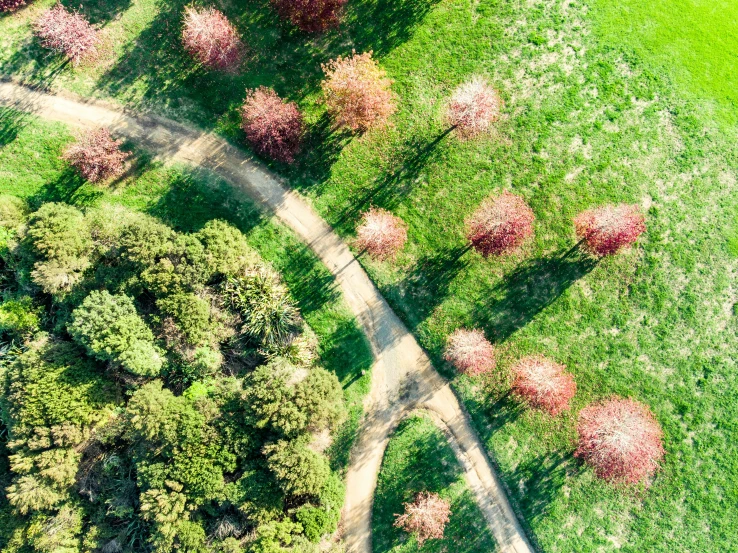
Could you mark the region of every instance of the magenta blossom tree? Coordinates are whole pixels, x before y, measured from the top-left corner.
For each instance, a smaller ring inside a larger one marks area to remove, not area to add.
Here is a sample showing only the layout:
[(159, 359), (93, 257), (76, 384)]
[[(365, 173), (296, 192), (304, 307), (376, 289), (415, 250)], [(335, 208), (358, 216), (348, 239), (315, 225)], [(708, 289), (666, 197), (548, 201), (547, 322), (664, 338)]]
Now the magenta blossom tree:
[(274, 90), (265, 87), (261, 87), (255, 90), (249, 91), (241, 111), (242, 117), (242, 127), (251, 146), (260, 155), (285, 163), (292, 163), (300, 148), (305, 129), (302, 115), (294, 102), (287, 102), (280, 98)]
[(506, 191), (499, 195), (486, 198), (467, 223), (468, 231), (467, 236), (473, 248), (485, 257), (510, 253), (518, 249), (526, 239), (533, 234), (534, 213), (521, 196)]
[(496, 365), (496, 352), (494, 347), (485, 337), (481, 330), (457, 329), (448, 338), (444, 355), (444, 359), (453, 365), (458, 372), (472, 376), (478, 375), (494, 369)]
[(646, 230), (645, 219), (638, 206), (634, 205), (622, 204), (618, 205), (609, 205), (585, 211), (579, 214), (574, 220), (575, 231), (579, 239), (583, 241), (585, 249), (595, 255), (600, 256), (612, 255), (636, 242), (639, 236)]
[(97, 31), (82, 15), (76, 12), (66, 10), (60, 3), (42, 13), (33, 24), (33, 30), (43, 46), (67, 57), (75, 66), (84, 60), (92, 58), (97, 54), (97, 47), (100, 41)]
[(303, 31), (308, 32), (322, 32), (339, 25), (342, 12), (347, 0), (270, 0), (280, 16)]
[(499, 120), (504, 103), (497, 90), (488, 85), (482, 77), (475, 77), (470, 81), (461, 85), (454, 91), (447, 108), (446, 117), (451, 126), (456, 130), (460, 137), (467, 139), (471, 139), (489, 131), (494, 123)]
[(212, 69), (230, 72), (237, 70), (243, 60), (244, 46), (236, 29), (223, 13), (213, 8), (205, 8), (201, 9), (191, 6), (185, 9), (182, 39), (185, 50), (202, 65)]
[(63, 159), (67, 161), (79, 172), (82, 177), (91, 182), (95, 182), (122, 174), (124, 170), (124, 163), (131, 153), (121, 151), (120, 146), (122, 141), (114, 140), (107, 129), (102, 128), (82, 135), (77, 141), (67, 148), (63, 155)]
[(396, 515), (395, 527), (401, 528), (415, 536), (419, 547), (423, 547), (424, 542), (430, 539), (441, 539), (444, 535), (445, 528), (450, 519), (451, 510), (449, 501), (441, 498), (437, 493), (422, 492), (417, 494), (413, 502), (405, 503), (405, 513)]
[(511, 368), (515, 378), (512, 389), (514, 394), (521, 398), (532, 407), (544, 410), (553, 416), (570, 408), (570, 401), (576, 393), (576, 384), (573, 376), (565, 371), (565, 367), (541, 356), (529, 356), (521, 359)]
[(365, 250), (373, 257), (379, 259), (386, 259), (394, 257), (403, 247), (407, 239), (407, 225), (401, 219), (385, 209), (372, 208), (365, 213), (357, 230), (357, 246)]

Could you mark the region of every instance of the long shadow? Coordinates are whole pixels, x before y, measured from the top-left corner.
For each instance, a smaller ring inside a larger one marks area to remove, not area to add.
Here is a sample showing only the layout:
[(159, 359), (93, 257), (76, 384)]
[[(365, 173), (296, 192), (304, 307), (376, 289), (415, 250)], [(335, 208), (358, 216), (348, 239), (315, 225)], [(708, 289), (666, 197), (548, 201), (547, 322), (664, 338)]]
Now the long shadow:
[(598, 260), (582, 252), (578, 244), (568, 250), (551, 256), (525, 261), (490, 291), (488, 296), (497, 299), (479, 306), (472, 315), (473, 320), (487, 331), (487, 335), (497, 342), (505, 341), (516, 331), (526, 325), (539, 313), (551, 304), (573, 284), (597, 266)]
[(570, 451), (558, 450), (548, 454), (542, 454), (531, 457), (519, 464), (506, 480), (517, 486), (520, 482), (525, 482), (525, 492), (518, 494), (517, 503), (523, 512), (528, 523), (534, 522), (547, 514), (550, 503), (559, 496), (560, 490), (570, 478), (572, 472), (576, 472), (576, 463), (573, 459)]
[(27, 200), (32, 210), (38, 209), (44, 202), (62, 202), (79, 207), (86, 207), (94, 205), (104, 194), (100, 187), (85, 181), (73, 168), (68, 165), (56, 179), (46, 184)]
[(59, 0), (67, 9), (79, 11), (89, 22), (98, 27), (103, 27), (112, 21), (116, 19), (131, 6), (133, 0)]

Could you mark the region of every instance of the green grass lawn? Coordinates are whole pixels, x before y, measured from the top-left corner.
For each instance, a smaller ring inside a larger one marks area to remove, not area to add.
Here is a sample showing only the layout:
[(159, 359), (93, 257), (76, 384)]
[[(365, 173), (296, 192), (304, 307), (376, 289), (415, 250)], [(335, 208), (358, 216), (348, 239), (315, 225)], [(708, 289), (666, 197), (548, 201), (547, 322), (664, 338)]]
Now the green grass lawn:
[[(376, 492), (372, 520), (374, 553), (412, 553), (418, 551), (430, 553), (474, 553), (478, 552), (493, 553), (496, 549), (494, 540), (464, 478), (463, 473), (444, 436), (427, 417), (418, 415), (403, 421), (389, 442), (383, 461)], [(422, 491), (434, 492), (451, 503), (451, 516), (442, 540), (428, 540), (420, 549), (415, 539), (402, 530), (394, 527), (395, 515), (404, 512), (404, 503), (413, 501), (415, 494)]]
[(339, 431), (330, 452), (334, 468), (342, 471), (348, 460), (348, 454), (362, 411), (362, 400), (369, 387), (372, 356), (369, 346), (334, 284), (334, 279), (313, 253), (287, 228), (259, 212), (247, 196), (208, 174), (190, 172), (186, 167), (167, 167), (146, 157), (145, 152), (136, 152), (135, 162), (127, 174), (106, 188), (86, 183), (58, 157), (73, 136), (64, 125), (40, 121), (4, 109), (1, 114), (6, 122), (23, 120), (23, 125), (14, 140), (0, 149), (0, 194), (11, 194), (26, 199), (34, 210), (46, 201), (62, 201), (82, 208), (102, 202), (117, 203), (158, 217), (178, 231), (195, 232), (209, 220), (217, 218), (229, 221), (245, 233), (251, 245), (282, 274), (304, 317), (318, 337), (320, 361), (324, 367), (336, 373), (343, 386), (350, 413), (349, 419)]
[[(712, 18), (686, 17), (676, 31), (667, 31), (685, 12), (670, 4), (640, 26), (600, 4), (554, 0), (351, 0), (344, 28), (318, 38), (306, 37), (279, 24), (263, 0), (217, 3), (236, 21), (252, 48), (252, 64), (239, 76), (216, 76), (192, 67), (178, 47), (180, 1), (83, 2), (83, 10), (103, 25), (112, 46), (97, 68), (62, 68), (30, 42), (27, 22), (46, 0), (0, 21), (0, 70), (34, 82), (116, 99), (135, 107), (155, 108), (239, 140), (237, 109), (246, 87), (267, 83), (301, 104), (311, 125), (306, 153), (294, 168), (277, 167), (342, 235), (351, 239), (358, 214), (371, 205), (390, 209), (409, 223), (409, 245), (393, 264), (361, 260), (386, 297), (446, 375), (451, 376), (441, 358), (445, 337), (459, 326), (479, 326), (501, 347), (501, 372), (519, 355), (539, 352), (567, 365), (579, 384), (573, 413), (554, 419), (521, 410), (497, 383), (454, 378), (455, 385), (502, 474), (535, 541), (547, 552), (626, 551), (630, 552), (729, 551), (738, 541), (738, 420), (736, 259), (727, 242), (738, 211), (736, 188), (736, 128), (725, 114), (735, 93), (723, 81), (684, 69), (711, 60), (725, 68), (738, 50), (725, 9)], [(648, 491), (617, 490), (598, 481), (572, 457), (576, 411), (590, 401), (613, 394), (631, 396), (649, 404), (664, 428), (667, 454), (661, 471)], [(351, 139), (330, 130), (317, 96), (321, 61), (352, 50), (373, 49), (393, 80), (402, 102), (390, 128)], [(485, 260), (465, 250), (464, 220), (486, 195), (506, 188), (525, 196), (537, 215), (536, 237), (518, 257)], [(648, 217), (648, 232), (634, 250), (598, 263), (569, 250), (574, 243), (571, 219), (580, 210), (609, 202), (640, 203)], [(444, 134), (443, 103), (455, 86), (475, 74), (484, 74), (501, 90), (508, 107), (494, 137), (465, 144)], [(145, 175), (116, 192), (121, 199), (185, 224), (188, 216), (163, 181)], [(24, 178), (2, 178), (8, 187), (46, 186), (60, 177), (42, 177), (19, 162)], [(12, 136), (23, 129), (23, 121), (4, 126), (5, 154), (17, 146)], [(650, 1), (622, 5), (643, 17), (661, 4)], [(649, 39), (669, 47), (654, 56), (638, 44)], [(39, 137), (30, 153), (43, 165), (47, 148)], [(697, 40), (708, 53), (694, 56), (688, 40)], [(681, 34), (686, 42), (672, 45), (667, 32)], [(73, 196), (95, 193), (81, 186)], [(270, 235), (257, 224), (254, 236)], [(709, 94), (699, 88), (717, 81)]]

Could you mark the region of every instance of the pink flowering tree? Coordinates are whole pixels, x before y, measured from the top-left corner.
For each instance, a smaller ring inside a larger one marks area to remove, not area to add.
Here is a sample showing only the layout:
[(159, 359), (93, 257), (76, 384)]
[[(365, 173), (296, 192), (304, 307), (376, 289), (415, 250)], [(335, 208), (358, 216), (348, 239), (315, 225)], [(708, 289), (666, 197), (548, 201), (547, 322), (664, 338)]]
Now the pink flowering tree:
[(11, 12), (16, 10), (26, 4), (26, 0), (0, 0), (0, 12)]
[(592, 467), (597, 477), (613, 482), (631, 484), (642, 482), (655, 473), (664, 454), (662, 439), (663, 434), (659, 424), (648, 407), (637, 401), (615, 397), (589, 406), (580, 412), (577, 430), (579, 435), (578, 446), (575, 455)]
[(84, 60), (93, 57), (97, 54), (97, 47), (100, 41), (97, 30), (79, 13), (66, 10), (60, 3), (42, 13), (33, 24), (33, 30), (43, 46), (67, 57), (75, 66)]
[(77, 141), (67, 148), (63, 155), (63, 159), (67, 161), (79, 172), (82, 177), (91, 182), (95, 182), (122, 174), (124, 170), (124, 162), (131, 154), (120, 150), (121, 141), (113, 139), (107, 129), (101, 129), (85, 133)]
[(458, 372), (472, 376), (478, 375), (493, 370), (496, 365), (496, 352), (494, 346), (485, 338), (484, 333), (480, 330), (457, 329), (448, 337), (444, 357)]
[(510, 253), (518, 249), (526, 239), (533, 234), (534, 213), (521, 196), (505, 191), (500, 195), (487, 198), (474, 213), (467, 223), (468, 231), (467, 236), (473, 248), (485, 257)]
[(223, 13), (213, 8), (205, 8), (199, 9), (190, 5), (185, 10), (182, 39), (185, 50), (201, 64), (211, 69), (226, 71), (236, 71), (243, 60), (244, 46), (236, 29)]
[(618, 205), (609, 205), (585, 211), (579, 214), (574, 220), (575, 231), (579, 239), (583, 241), (585, 249), (595, 255), (600, 256), (612, 255), (636, 242), (639, 236), (646, 230), (645, 219), (638, 206), (634, 205), (622, 204)]
[(511, 368), (514, 376), (513, 393), (522, 399), (531, 406), (545, 411), (554, 416), (561, 412), (570, 408), (570, 401), (576, 393), (576, 384), (572, 375), (564, 370), (564, 366), (540, 356), (529, 356), (521, 359)]
[(322, 66), (325, 76), (322, 86), (326, 105), (329, 112), (334, 118), (336, 125), (341, 128), (346, 128), (354, 132), (363, 132), (369, 129), (385, 125), (396, 109), (396, 98), (390, 87), (391, 81), (386, 77), (386, 73), (372, 58), (372, 52), (354, 54), (347, 58), (339, 57)]
[(461, 85), (454, 91), (447, 108), (446, 117), (451, 126), (456, 130), (460, 137), (467, 139), (474, 138), (489, 131), (494, 123), (499, 120), (504, 103), (497, 90), (488, 85), (482, 77), (475, 77), (470, 81)]
[(385, 209), (372, 208), (365, 213), (357, 230), (357, 246), (365, 250), (373, 257), (379, 259), (386, 259), (394, 257), (403, 247), (407, 239), (407, 225), (401, 219)]
[(241, 111), (242, 117), (242, 127), (251, 146), (260, 155), (285, 163), (292, 163), (300, 148), (305, 129), (302, 116), (295, 102), (287, 102), (281, 99), (274, 90), (265, 87), (261, 87), (255, 90), (249, 91)]
[(321, 32), (339, 25), (342, 12), (347, 0), (270, 0), (281, 17), (305, 32)]
[(405, 503), (405, 513), (397, 515), (394, 525), (415, 536), (419, 547), (423, 547), (424, 542), (430, 539), (439, 539), (443, 538), (445, 528), (449, 521), (451, 512), (450, 501), (441, 498), (437, 493), (422, 492), (417, 494), (413, 502)]

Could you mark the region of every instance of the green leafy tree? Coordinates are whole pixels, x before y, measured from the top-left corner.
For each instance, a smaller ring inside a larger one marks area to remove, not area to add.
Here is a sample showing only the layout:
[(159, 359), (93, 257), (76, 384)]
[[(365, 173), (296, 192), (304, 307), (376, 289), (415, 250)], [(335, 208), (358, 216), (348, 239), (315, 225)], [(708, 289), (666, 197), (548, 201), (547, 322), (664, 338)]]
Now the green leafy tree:
[(259, 261), (259, 256), (248, 244), (245, 237), (238, 229), (223, 220), (212, 220), (207, 223), (196, 235), (205, 248), (208, 268), (215, 274), (234, 276), (257, 265)]
[(144, 266), (151, 266), (161, 257), (167, 254), (170, 250), (176, 234), (172, 229), (150, 217), (142, 217), (125, 226), (121, 233), (120, 242), (120, 249), (123, 259)]
[(301, 525), (288, 520), (282, 521), (275, 521), (260, 525), (256, 531), (256, 537), (249, 550), (250, 553), (286, 553), (291, 550), (287, 548), (293, 543), (295, 536), (302, 531)]
[(142, 376), (156, 376), (160, 371), (164, 361), (162, 355), (153, 344), (153, 334), (142, 319), (137, 313), (132, 299), (124, 295), (112, 295), (106, 291), (92, 291), (72, 315), (72, 322), (68, 325), (68, 329), (73, 338), (93, 356), (100, 360), (120, 363), (129, 372)]
[(39, 309), (34, 307), (32, 298), (28, 296), (22, 296), (17, 299), (8, 299), (0, 305), (0, 332), (8, 333), (14, 336), (22, 338), (39, 329)]
[(342, 388), (336, 376), (322, 368), (316, 367), (311, 370), (306, 378), (297, 385), (294, 401), (300, 412), (304, 414), (308, 422), (308, 426), (313, 430), (320, 430), (328, 428), (334, 428), (345, 418), (345, 411)]
[(189, 344), (199, 346), (208, 343), (212, 338), (212, 324), (210, 318), (210, 307), (207, 301), (191, 293), (178, 293), (158, 300), (157, 305), (164, 315), (171, 316)]
[(249, 375), (246, 393), (246, 399), (254, 419), (254, 425), (260, 428), (270, 428), (286, 436), (294, 435), (302, 431), (307, 423), (307, 416), (295, 402), (295, 386), (290, 384), (290, 380), (300, 371), (306, 370), (297, 368), (285, 360), (278, 358), (265, 365), (258, 367)]
[(304, 440), (279, 440), (278, 442), (267, 445), (262, 449), (267, 459), (267, 465), (275, 475), (280, 486), (286, 494), (294, 496), (313, 495), (318, 495), (323, 488), (330, 474), (330, 470), (327, 460), (321, 455), (307, 448)]
[(212, 272), (209, 267), (204, 247), (195, 235), (178, 235), (170, 242), (165, 254), (159, 257), (155, 262), (151, 262), (140, 276), (146, 287), (159, 297), (184, 291), (198, 291), (210, 279)]

